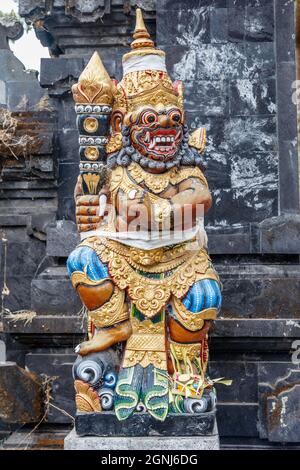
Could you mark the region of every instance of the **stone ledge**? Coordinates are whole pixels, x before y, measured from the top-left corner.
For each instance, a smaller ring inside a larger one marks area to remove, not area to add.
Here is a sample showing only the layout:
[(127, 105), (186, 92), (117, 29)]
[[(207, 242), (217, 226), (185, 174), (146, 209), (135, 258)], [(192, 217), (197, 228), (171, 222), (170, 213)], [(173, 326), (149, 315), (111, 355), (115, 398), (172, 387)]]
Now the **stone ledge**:
[(74, 429), (68, 434), (64, 441), (64, 450), (107, 450), (111, 451), (118, 450), (153, 450), (157, 451), (182, 450), (186, 451), (191, 450), (195, 451), (204, 450), (219, 450), (219, 436), (216, 427), (214, 433), (208, 436), (202, 436), (178, 437), (155, 436), (137, 437), (79, 437)]
[(131, 417), (124, 421), (119, 421), (113, 412), (89, 413), (84, 413), (78, 412), (76, 416), (75, 425), (78, 436), (100, 436), (101, 438), (108, 437), (136, 437), (134, 436), (145, 437), (161, 436), (168, 437), (189, 436), (197, 435), (198, 437), (211, 435), (213, 434), (216, 420), (216, 415), (215, 411), (198, 414), (169, 414), (164, 422), (157, 421), (149, 413), (134, 413)]

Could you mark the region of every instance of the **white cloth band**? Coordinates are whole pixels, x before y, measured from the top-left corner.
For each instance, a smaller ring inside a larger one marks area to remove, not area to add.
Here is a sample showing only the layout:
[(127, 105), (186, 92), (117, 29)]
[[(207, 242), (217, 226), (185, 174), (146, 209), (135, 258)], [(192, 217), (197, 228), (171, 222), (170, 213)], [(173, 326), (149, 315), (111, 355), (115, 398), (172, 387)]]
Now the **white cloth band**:
[(146, 70), (157, 70), (161, 71), (166, 72), (165, 57), (153, 54), (149, 54), (142, 56), (134, 56), (127, 59), (123, 64), (123, 74), (125, 75), (130, 72)]
[(102, 237), (118, 241), (126, 245), (145, 250), (149, 250), (181, 243), (197, 237), (198, 242), (200, 247), (207, 246), (207, 235), (202, 223), (199, 223), (199, 225), (192, 229), (184, 231), (172, 232), (173, 233), (167, 232), (139, 232), (135, 233), (125, 232), (110, 232), (98, 230), (87, 231), (80, 234), (81, 240), (83, 240), (89, 237), (94, 236)]

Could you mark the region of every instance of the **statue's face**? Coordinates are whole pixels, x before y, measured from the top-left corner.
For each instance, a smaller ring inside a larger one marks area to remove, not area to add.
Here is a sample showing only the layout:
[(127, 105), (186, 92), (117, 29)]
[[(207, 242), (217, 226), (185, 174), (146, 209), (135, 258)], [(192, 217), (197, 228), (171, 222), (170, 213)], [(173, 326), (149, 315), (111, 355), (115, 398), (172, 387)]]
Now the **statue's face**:
[(142, 107), (126, 116), (126, 123), (130, 128), (131, 143), (141, 154), (153, 160), (166, 162), (171, 160), (177, 153), (181, 143), (183, 135), (183, 113), (179, 108), (174, 106), (166, 107), (159, 106), (157, 107)]

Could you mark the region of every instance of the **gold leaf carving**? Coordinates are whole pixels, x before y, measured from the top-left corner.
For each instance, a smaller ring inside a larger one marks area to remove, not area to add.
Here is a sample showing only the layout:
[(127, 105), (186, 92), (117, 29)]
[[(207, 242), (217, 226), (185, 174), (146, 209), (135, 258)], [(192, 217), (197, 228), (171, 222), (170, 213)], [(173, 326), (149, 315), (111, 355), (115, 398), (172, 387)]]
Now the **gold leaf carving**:
[(80, 380), (75, 380), (74, 385), (76, 393), (75, 397), (76, 407), (78, 411), (89, 412), (102, 411), (100, 401), (97, 393), (89, 384), (84, 382)]
[(189, 146), (194, 148), (200, 153), (202, 153), (205, 148), (206, 142), (206, 129), (204, 128), (198, 128), (190, 135), (189, 140)]
[(124, 291), (120, 291), (116, 285), (115, 290), (111, 298), (104, 305), (97, 309), (89, 312), (89, 317), (95, 326), (96, 328), (100, 328), (107, 327), (128, 319), (129, 316), (127, 304), (125, 302), (125, 295)]
[(87, 159), (91, 161), (96, 161), (99, 157), (99, 152), (96, 146), (90, 146), (85, 148), (84, 154)]
[(100, 179), (100, 175), (91, 173), (86, 173), (88, 174), (83, 174), (83, 179), (87, 186), (90, 194), (97, 194), (97, 189)]
[(112, 105), (113, 101), (113, 84), (97, 52), (95, 52), (80, 76), (78, 83), (72, 86), (72, 90), (74, 101), (77, 103), (105, 104)]
[(98, 127), (98, 121), (96, 118), (92, 117), (87, 117), (83, 122), (83, 126), (86, 132), (90, 133), (94, 133), (97, 131)]

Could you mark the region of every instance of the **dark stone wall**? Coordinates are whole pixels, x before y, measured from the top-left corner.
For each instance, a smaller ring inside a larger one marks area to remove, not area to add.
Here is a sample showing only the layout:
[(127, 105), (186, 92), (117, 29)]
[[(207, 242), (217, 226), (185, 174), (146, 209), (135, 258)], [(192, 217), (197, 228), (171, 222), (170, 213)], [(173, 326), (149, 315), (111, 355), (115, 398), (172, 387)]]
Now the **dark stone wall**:
[[(111, 76), (121, 79), (121, 57), (128, 47), (134, 23), (134, 7), (137, 2), (144, 9), (146, 22), (159, 47), (166, 51), (171, 78), (184, 80), (187, 115), (191, 128), (206, 126), (209, 141), (204, 157), (207, 167), (207, 177), (214, 196), (214, 205), (206, 220), (211, 253), (224, 285), (222, 311), (211, 338), (211, 376), (233, 378), (233, 387), (218, 387), (220, 436), (237, 439), (244, 438), (267, 439), (271, 442), (298, 442), (300, 438), (297, 423), (287, 433), (285, 424), (293, 422), (299, 401), (299, 364), (292, 364), (293, 342), (299, 337), (300, 317), (299, 291), (300, 283), (299, 255), (300, 251), (299, 182), (297, 144), (296, 107), (292, 100), (293, 84), (295, 77), (294, 2), (289, 0), (197, 0), (123, 1), (119, 0), (91, 1), (89, 9), (84, 8), (84, 3), (59, 0), (43, 1), (19, 0), (20, 11), (27, 21), (34, 22), (37, 36), (52, 52), (52, 59), (42, 59), (39, 90), (47, 94), (55, 115), (54, 149), (52, 157), (56, 171), (56, 221), (32, 217), (35, 212), (44, 213), (43, 206), (33, 203), (30, 229), (24, 221), (21, 229), (12, 226), (8, 235), (14, 240), (26, 233), (28, 248), (22, 259), (28, 280), (25, 289), (21, 271), (18, 278), (19, 286), (11, 284), (11, 300), (14, 310), (30, 307), (36, 314), (30, 323), (14, 322), (4, 317), (8, 357), (35, 372), (53, 377), (53, 405), (74, 415), (72, 375), (73, 347), (82, 339), (86, 318), (66, 276), (65, 259), (78, 240), (74, 223), (73, 189), (78, 172), (78, 151), (74, 112), (70, 89), (94, 50), (98, 50)], [(63, 412), (52, 408), (48, 418), (50, 423), (67, 422), (69, 418)], [(15, 186), (10, 184), (2, 189), (11, 206), (15, 208)], [(20, 262), (11, 255), (8, 262), (11, 266), (11, 276), (20, 269)], [(39, 203), (44, 204), (47, 199), (41, 192)], [(18, 296), (18, 288), (27, 292)]]

